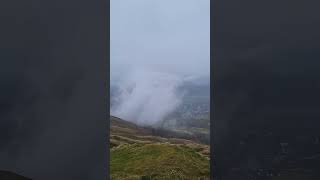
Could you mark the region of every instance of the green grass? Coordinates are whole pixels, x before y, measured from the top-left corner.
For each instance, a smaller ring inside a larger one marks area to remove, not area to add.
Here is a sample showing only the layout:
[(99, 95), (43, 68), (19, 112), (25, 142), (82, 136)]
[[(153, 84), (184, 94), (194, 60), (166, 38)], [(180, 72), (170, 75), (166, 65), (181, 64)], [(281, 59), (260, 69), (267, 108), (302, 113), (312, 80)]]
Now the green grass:
[(190, 140), (175, 138), (169, 138), (156, 135), (153, 133), (152, 129), (145, 127), (140, 127), (126, 121), (117, 118), (111, 117), (111, 132), (110, 137), (111, 153), (110, 168), (111, 172), (110, 177), (114, 180), (161, 180), (184, 179), (186, 180), (191, 179), (200, 180), (209, 179), (209, 155), (210, 149), (208, 145), (200, 144)]
[(125, 144), (112, 149), (111, 154), (110, 169), (111, 167), (111, 179), (115, 180), (144, 179), (193, 179), (209, 179), (209, 160), (208, 160), (200, 155), (193, 149), (189, 147), (166, 144), (155, 143), (153, 144)]

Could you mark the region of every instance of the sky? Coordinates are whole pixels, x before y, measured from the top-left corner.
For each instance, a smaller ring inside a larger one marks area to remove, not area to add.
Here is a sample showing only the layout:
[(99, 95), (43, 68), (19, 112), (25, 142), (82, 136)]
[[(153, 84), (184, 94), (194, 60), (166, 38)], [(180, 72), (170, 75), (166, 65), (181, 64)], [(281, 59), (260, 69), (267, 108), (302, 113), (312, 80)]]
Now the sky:
[(162, 120), (170, 113), (174, 111), (181, 103), (183, 97), (181, 92), (177, 92), (177, 88), (185, 81), (196, 80), (200, 78), (207, 77), (205, 82), (209, 84), (210, 64), (210, 0), (139, 0), (135, 1), (129, 0), (112, 0), (110, 11), (110, 64), (111, 86), (120, 86), (119, 105), (111, 108), (111, 114), (129, 121), (144, 125), (153, 125)]
[(136, 68), (142, 66), (149, 69), (180, 75), (209, 76), (210, 68), (210, 0), (158, 0), (111, 0), (110, 11), (110, 42), (111, 80), (117, 79)]

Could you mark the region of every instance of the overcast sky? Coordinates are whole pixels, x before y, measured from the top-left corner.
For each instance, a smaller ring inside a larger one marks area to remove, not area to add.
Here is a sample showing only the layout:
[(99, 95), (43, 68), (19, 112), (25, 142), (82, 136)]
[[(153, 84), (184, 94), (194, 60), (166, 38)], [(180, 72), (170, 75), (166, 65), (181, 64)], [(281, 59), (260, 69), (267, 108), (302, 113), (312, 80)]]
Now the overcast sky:
[(210, 21), (210, 0), (115, 0), (111, 0), (110, 41), (111, 45), (111, 79), (117, 78), (125, 72), (132, 70), (136, 66), (142, 67), (155, 68), (159, 71), (174, 73), (180, 75), (209, 75), (210, 69)]

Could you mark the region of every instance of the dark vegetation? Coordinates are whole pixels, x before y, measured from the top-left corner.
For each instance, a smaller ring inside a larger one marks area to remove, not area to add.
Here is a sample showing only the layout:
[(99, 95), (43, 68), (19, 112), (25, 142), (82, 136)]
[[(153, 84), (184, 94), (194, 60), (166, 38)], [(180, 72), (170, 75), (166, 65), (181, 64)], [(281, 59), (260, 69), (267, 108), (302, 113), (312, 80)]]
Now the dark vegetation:
[(190, 133), (189, 131), (183, 132), (185, 131), (177, 131), (169, 130), (162, 128), (159, 129), (155, 128), (151, 128), (152, 134), (152, 135), (157, 136), (159, 136), (169, 138), (175, 138), (186, 139), (194, 141), (198, 143), (201, 143), (209, 145), (210, 141), (210, 135), (204, 133), (200, 133), (196, 132)]

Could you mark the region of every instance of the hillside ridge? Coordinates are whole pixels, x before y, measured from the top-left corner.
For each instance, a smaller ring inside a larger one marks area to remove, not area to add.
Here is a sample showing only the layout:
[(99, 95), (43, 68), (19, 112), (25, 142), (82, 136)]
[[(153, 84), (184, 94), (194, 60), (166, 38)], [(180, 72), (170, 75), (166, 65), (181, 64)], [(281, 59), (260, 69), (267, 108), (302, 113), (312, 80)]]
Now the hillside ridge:
[(179, 137), (175, 137), (175, 133), (170, 134), (170, 131), (160, 131), (151, 127), (143, 127), (114, 116), (110, 116), (110, 135), (111, 159), (110, 163), (111, 173), (111, 179), (164, 179), (209, 179), (210, 175), (209, 167), (210, 153), (210, 149), (209, 145), (203, 144), (190, 140)]

